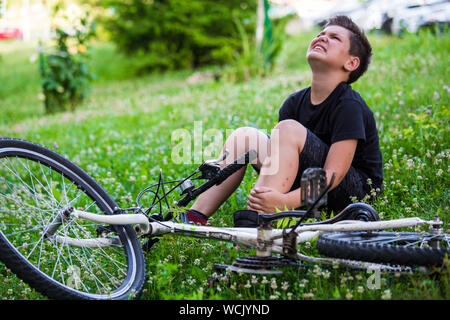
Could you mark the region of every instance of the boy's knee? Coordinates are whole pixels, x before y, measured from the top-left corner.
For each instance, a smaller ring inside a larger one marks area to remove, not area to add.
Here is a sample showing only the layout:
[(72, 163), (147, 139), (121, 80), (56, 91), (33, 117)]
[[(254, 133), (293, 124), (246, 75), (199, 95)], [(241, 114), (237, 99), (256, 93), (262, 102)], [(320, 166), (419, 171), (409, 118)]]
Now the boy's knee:
[(241, 153), (249, 151), (251, 149), (257, 151), (258, 155), (263, 156), (267, 153), (267, 149), (269, 144), (269, 137), (263, 132), (256, 128), (250, 127), (240, 127), (232, 132), (232, 133), (227, 139), (226, 145), (233, 148), (237, 153)]
[(232, 132), (228, 139), (232, 138), (233, 139), (237, 141), (251, 141), (252, 144), (258, 144), (258, 145), (262, 143), (265, 144), (268, 142), (268, 136), (258, 129), (257, 128), (249, 127), (240, 127)]
[(256, 128), (250, 127), (241, 127), (239, 128), (238, 128), (232, 132), (232, 135), (240, 137), (245, 136), (253, 135), (257, 135), (258, 131)]
[(275, 127), (274, 129), (279, 131), (279, 134), (281, 134), (292, 137), (302, 137), (306, 138), (306, 135), (307, 131), (305, 127), (297, 121), (291, 119), (287, 119), (287, 120), (280, 121)]

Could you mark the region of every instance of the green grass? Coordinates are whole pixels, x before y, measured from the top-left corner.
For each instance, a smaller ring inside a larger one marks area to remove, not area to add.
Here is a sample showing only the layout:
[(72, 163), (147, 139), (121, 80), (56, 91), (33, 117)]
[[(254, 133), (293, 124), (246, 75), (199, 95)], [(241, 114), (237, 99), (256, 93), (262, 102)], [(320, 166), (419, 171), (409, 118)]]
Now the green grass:
[[(133, 206), (135, 197), (146, 186), (156, 182), (160, 167), (166, 179), (177, 179), (185, 176), (195, 168), (195, 164), (177, 165), (170, 158), (175, 143), (170, 140), (173, 130), (184, 128), (192, 133), (194, 121), (201, 121), (204, 133), (209, 127), (225, 131), (243, 126), (255, 126), (269, 131), (277, 121), (279, 107), (289, 94), (309, 85), (310, 74), (305, 55), (312, 33), (289, 39), (272, 74), (264, 79), (254, 79), (246, 83), (210, 82), (189, 84), (185, 81), (192, 71), (134, 77), (133, 60), (119, 55), (111, 44), (96, 44), (92, 51), (92, 68), (98, 77), (93, 86), (91, 97), (73, 113), (45, 115), (40, 94), (37, 62), (29, 62), (36, 47), (9, 42), (0, 44), (0, 135), (31, 140), (56, 150), (82, 167), (104, 187), (122, 207)], [(448, 55), (450, 48), (449, 36), (424, 33), (419, 36), (409, 35), (402, 38), (370, 35), (374, 50), (373, 61), (367, 74), (353, 86), (364, 98), (375, 114), (384, 161), (384, 191), (374, 204), (383, 219), (417, 216), (430, 219), (438, 213), (449, 231), (449, 161), (450, 157)], [(380, 289), (372, 290), (367, 287), (371, 274), (366, 272), (346, 271), (320, 266), (308, 269), (287, 270), (280, 276), (258, 276), (227, 274), (211, 287), (207, 280), (214, 272), (213, 263), (231, 263), (236, 257), (248, 254), (227, 243), (168, 237), (156, 244), (153, 250), (146, 254), (148, 279), (141, 299), (450, 299), (448, 270), (439, 279), (420, 274), (414, 275), (382, 274)], [(257, 176), (249, 169), (242, 185), (211, 219), (213, 226), (232, 226), (232, 212), (246, 207), (246, 196)], [(4, 299), (40, 299), (44, 297), (30, 289), (0, 263), (0, 296)], [(313, 242), (300, 250), (309, 254), (317, 254)]]

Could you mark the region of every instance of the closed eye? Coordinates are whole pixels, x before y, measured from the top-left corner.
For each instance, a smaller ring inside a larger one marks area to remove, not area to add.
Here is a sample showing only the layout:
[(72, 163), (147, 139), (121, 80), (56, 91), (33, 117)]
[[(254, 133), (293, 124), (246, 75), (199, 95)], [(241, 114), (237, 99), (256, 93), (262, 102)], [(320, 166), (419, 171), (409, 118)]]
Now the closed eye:
[[(338, 40), (338, 41), (342, 42), (340, 38), (336, 35), (334, 34), (330, 34), (330, 38)], [(326, 33), (322, 32), (320, 33), (315, 37), (317, 38), (325, 34)]]

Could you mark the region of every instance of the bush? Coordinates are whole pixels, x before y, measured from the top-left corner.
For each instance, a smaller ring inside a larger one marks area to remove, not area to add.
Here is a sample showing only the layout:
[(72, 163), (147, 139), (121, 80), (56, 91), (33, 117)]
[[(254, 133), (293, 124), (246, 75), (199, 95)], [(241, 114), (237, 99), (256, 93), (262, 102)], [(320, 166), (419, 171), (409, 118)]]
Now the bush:
[(225, 79), (235, 82), (247, 81), (255, 77), (263, 77), (269, 75), (275, 64), (275, 60), (280, 52), (285, 36), (284, 29), (287, 22), (288, 18), (283, 19), (279, 19), (269, 22), (274, 25), (267, 28), (265, 32), (270, 32), (269, 36), (264, 37), (262, 43), (258, 46), (252, 41), (251, 37), (245, 31), (242, 24), (239, 20), (235, 19), (235, 23), (240, 35), (242, 47), (242, 52), (236, 55), (232, 62), (224, 68), (223, 75)]
[(40, 44), (39, 54), (41, 81), (44, 97), (45, 95), (45, 110), (48, 114), (60, 111), (73, 111), (77, 104), (81, 103), (87, 96), (93, 76), (89, 71), (86, 63), (87, 57), (87, 43), (93, 32), (93, 27), (88, 22), (87, 17), (80, 19), (79, 26), (76, 26), (69, 32), (55, 25), (54, 30), (56, 37), (56, 45), (50, 50), (44, 50)]
[(225, 0), (220, 1), (204, 0), (183, 1), (179, 0), (132, 0), (125, 2), (118, 0), (107, 0), (106, 3), (114, 13), (103, 20), (111, 35), (112, 40), (126, 53), (139, 56), (141, 65), (139, 66), (140, 72), (189, 68), (195, 68), (206, 65), (217, 64), (224, 64), (232, 60), (236, 54), (242, 49), (242, 41), (233, 19), (237, 19), (243, 23), (246, 32), (254, 34), (255, 29), (256, 7), (257, 1)]

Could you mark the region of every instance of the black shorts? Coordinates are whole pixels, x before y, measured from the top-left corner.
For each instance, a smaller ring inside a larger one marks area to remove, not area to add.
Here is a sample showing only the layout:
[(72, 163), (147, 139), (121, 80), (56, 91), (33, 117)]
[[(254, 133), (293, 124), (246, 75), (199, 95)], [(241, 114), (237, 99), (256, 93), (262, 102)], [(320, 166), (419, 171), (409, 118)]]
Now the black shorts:
[[(352, 202), (352, 198), (356, 197), (357, 200), (361, 200), (368, 194), (370, 194), (370, 189), (367, 183), (368, 177), (362, 172), (352, 166), (351, 166), (343, 179), (338, 186), (328, 193), (327, 209), (330, 211), (339, 212)], [(299, 169), (297, 175), (291, 188), (291, 191), (300, 188), (301, 177), (304, 171), (309, 168), (323, 168), (329, 151), (329, 146), (321, 140), (313, 133), (307, 129), (307, 134), (306, 141), (301, 154), (299, 157)]]

